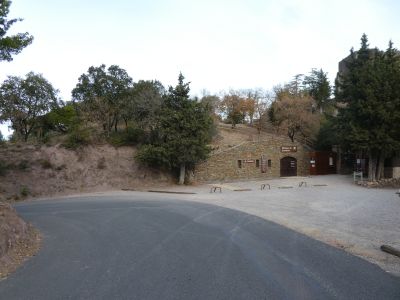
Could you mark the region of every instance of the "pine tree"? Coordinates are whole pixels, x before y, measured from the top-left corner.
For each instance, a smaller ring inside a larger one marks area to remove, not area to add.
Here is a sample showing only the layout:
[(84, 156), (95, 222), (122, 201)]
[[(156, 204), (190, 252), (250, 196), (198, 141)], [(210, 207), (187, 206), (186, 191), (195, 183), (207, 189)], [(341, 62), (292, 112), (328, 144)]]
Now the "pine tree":
[(330, 98), (332, 93), (332, 89), (329, 82), (327, 75), (322, 69), (318, 70), (316, 69), (312, 69), (309, 76), (305, 77), (303, 82), (305, 89), (309, 94), (316, 102), (317, 106), (321, 113), (323, 112), (330, 102)]
[(158, 118), (157, 138), (149, 145), (144, 146), (139, 152), (137, 158), (141, 161), (150, 165), (163, 166), (172, 169), (179, 170), (179, 184), (184, 184), (186, 169), (194, 166), (195, 163), (206, 158), (211, 149), (207, 145), (210, 141), (210, 129), (212, 125), (212, 119), (206, 107), (200, 103), (189, 98), (189, 83), (184, 83), (184, 76), (180, 74), (178, 80), (178, 84), (175, 88), (170, 87), (162, 107)]

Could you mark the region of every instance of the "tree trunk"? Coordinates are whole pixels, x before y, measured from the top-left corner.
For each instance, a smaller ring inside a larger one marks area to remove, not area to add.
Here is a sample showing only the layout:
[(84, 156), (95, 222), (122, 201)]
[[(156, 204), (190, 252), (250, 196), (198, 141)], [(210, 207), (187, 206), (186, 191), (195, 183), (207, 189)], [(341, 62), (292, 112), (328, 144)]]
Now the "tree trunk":
[(114, 127), (114, 131), (117, 132), (118, 130), (118, 118), (115, 119)]
[(376, 180), (380, 180), (384, 175), (384, 166), (385, 156), (382, 152), (379, 157), (378, 166), (377, 165), (376, 176)]
[(180, 173), (179, 180), (178, 184), (181, 185), (185, 184), (184, 183), (185, 175), (185, 165), (183, 162), (180, 166)]
[(371, 181), (375, 181), (376, 162), (376, 161), (372, 153), (372, 151), (370, 151), (369, 153), (369, 157), (368, 174), (368, 180)]
[(293, 131), (294, 130), (288, 129), (288, 136), (291, 140), (293, 143), (294, 141), (295, 132)]
[(341, 166), (342, 162), (341, 159), (342, 157), (341, 148), (342, 147), (338, 146), (337, 157), (337, 164), (336, 169), (337, 167), (337, 174), (341, 174)]

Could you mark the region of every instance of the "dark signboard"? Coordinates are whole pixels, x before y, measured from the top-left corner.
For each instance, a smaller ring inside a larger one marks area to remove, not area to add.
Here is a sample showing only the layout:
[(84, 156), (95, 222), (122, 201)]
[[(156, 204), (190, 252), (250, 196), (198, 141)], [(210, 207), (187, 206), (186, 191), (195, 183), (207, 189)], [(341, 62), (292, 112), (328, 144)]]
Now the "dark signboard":
[(297, 146), (281, 146), (281, 152), (286, 153), (293, 152), (297, 152)]

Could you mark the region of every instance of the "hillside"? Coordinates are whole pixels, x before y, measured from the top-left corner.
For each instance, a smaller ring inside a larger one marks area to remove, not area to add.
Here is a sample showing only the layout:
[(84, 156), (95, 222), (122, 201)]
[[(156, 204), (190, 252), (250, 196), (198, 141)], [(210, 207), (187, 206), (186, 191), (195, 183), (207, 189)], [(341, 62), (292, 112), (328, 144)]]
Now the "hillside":
[(235, 128), (232, 129), (230, 124), (218, 123), (218, 134), (214, 139), (212, 143), (213, 148), (222, 150), (239, 144), (246, 141), (265, 141), (273, 139), (279, 139), (286, 142), (290, 143), (290, 139), (286, 135), (278, 134), (274, 133), (273, 128), (268, 128), (268, 131), (262, 131), (259, 135), (256, 128), (245, 124), (237, 124)]
[(38, 146), (19, 144), (0, 148), (0, 161), (1, 165), (0, 184), (0, 199), (9, 201), (18, 200), (29, 197), (34, 197), (56, 195), (63, 195), (80, 192), (91, 192), (125, 188), (133, 189), (153, 185), (163, 185), (170, 184), (174, 181), (171, 176), (160, 171), (140, 166), (134, 161), (135, 147), (123, 147), (115, 148), (109, 145), (94, 145), (75, 150), (69, 150), (59, 145), (51, 146)]
[[(134, 159), (136, 147), (116, 147), (106, 144), (88, 146), (75, 150), (69, 150), (59, 145), (48, 146), (44, 145), (39, 146), (21, 143), (0, 147), (0, 200), (12, 201), (32, 197), (59, 195), (64, 195), (83, 192), (92, 192), (126, 188), (131, 189), (172, 184), (176, 181), (170, 174), (164, 172), (139, 165)], [(289, 137), (262, 131), (259, 136), (256, 128), (239, 123), (233, 130), (230, 124), (219, 123), (217, 128), (218, 133), (213, 140), (211, 146), (217, 152), (239, 144), (246, 141), (252, 141), (278, 139), (289, 142)]]
[(33, 255), (38, 251), (40, 244), (40, 234), (32, 226), (24, 221), (18, 216), (13, 208), (8, 204), (0, 201), (0, 279), (6, 276), (11, 272), (15, 270), (18, 265), (28, 257)]

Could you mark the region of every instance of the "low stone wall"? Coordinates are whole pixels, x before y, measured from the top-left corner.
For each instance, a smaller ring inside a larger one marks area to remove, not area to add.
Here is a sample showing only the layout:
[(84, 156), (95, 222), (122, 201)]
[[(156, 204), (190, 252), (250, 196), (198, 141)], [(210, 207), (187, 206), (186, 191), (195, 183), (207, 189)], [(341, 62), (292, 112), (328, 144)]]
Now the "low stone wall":
[(393, 167), (392, 173), (393, 171), (392, 176), (394, 178), (399, 178), (400, 180), (400, 167)]
[(380, 188), (387, 187), (396, 188), (400, 188), (400, 178), (389, 178), (385, 179), (382, 179), (378, 181), (371, 181), (373, 182), (367, 181), (358, 181), (357, 184), (368, 188)]
[[(244, 142), (225, 150), (217, 151), (211, 154), (208, 160), (198, 164), (195, 169), (194, 175), (194, 179), (199, 182), (216, 181), (221, 181), (235, 179), (275, 178), (280, 176), (280, 160), (288, 156), (297, 159), (297, 176), (305, 176), (309, 175), (309, 158), (308, 151), (301, 144), (289, 142), (284, 139), (277, 138), (266, 141), (254, 142)], [(296, 152), (283, 152), (281, 147), (290, 148), (296, 147)], [(266, 172), (261, 172), (263, 160), (265, 162)]]

